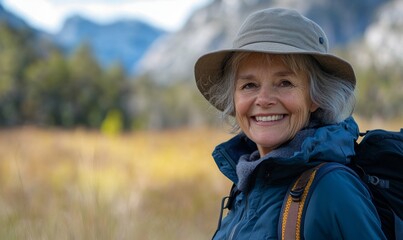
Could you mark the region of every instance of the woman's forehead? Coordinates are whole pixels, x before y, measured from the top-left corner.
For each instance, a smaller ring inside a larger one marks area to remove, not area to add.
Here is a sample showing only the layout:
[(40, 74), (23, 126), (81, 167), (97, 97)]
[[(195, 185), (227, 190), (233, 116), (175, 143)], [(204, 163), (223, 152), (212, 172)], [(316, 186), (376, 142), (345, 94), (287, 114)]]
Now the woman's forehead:
[(237, 72), (244, 68), (263, 69), (270, 69), (274, 68), (283, 74), (295, 74), (300, 71), (300, 67), (292, 67), (297, 64), (290, 63), (284, 55), (275, 54), (255, 53), (251, 53), (244, 56), (239, 59), (236, 70)]

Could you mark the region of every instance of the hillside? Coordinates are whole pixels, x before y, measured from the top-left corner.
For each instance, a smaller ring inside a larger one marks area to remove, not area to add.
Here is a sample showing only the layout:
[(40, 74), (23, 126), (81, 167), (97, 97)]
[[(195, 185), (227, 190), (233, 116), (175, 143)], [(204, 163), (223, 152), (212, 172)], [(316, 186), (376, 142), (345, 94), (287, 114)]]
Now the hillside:
[(402, 64), (403, 54), (403, 46), (401, 43), (403, 36), (403, 1), (396, 0), (383, 5), (377, 12), (373, 19), (371, 25), (367, 27), (358, 46), (354, 44), (355, 52), (354, 50), (355, 56), (354, 60), (358, 66), (366, 67), (367, 66), (376, 65), (380, 68), (398, 63)]
[(137, 63), (155, 40), (166, 33), (163, 30), (146, 23), (139, 20), (122, 20), (102, 25), (77, 15), (71, 17), (66, 20), (61, 30), (53, 36), (54, 41), (62, 47), (67, 53), (71, 53), (79, 46), (84, 43), (90, 45), (96, 57), (101, 64), (106, 67), (116, 62), (120, 62), (129, 73), (133, 74)]
[(135, 74), (135, 70), (138, 62), (154, 41), (167, 32), (150, 24), (137, 19), (125, 20), (124, 19), (106, 24), (99, 24), (89, 19), (84, 18), (78, 15), (70, 16), (65, 22), (61, 30), (57, 34), (52, 34), (38, 30), (31, 26), (20, 17), (4, 8), (0, 2), (0, 21), (11, 27), (31, 33), (31, 40), (33, 40), (33, 45), (42, 46), (48, 44), (56, 45), (62, 49), (68, 56), (82, 45), (85, 44), (89, 45), (98, 61), (104, 67), (108, 67), (117, 62), (121, 63), (129, 74)]
[(22, 19), (11, 12), (10, 12), (1, 5), (1, 1), (0, 3), (0, 22), (6, 22), (18, 29), (26, 29), (31, 27)]
[[(390, 33), (394, 35), (401, 35), (401, 30), (398, 34), (392, 28), (377, 27), (377, 16), (384, 18), (389, 18), (394, 5), (399, 5), (401, 1), (375, 0), (352, 0), (330, 1), (311, 0), (305, 1), (293, 0), (279, 1), (273, 0), (269, 1), (261, 0), (250, 1), (246, 0), (235, 1), (215, 0), (209, 5), (195, 12), (188, 20), (183, 29), (159, 40), (147, 53), (140, 63), (141, 73), (148, 75), (157, 82), (169, 82), (192, 78), (193, 62), (203, 53), (217, 49), (231, 47), (233, 37), (246, 16), (255, 10), (275, 6), (296, 8), (304, 14), (317, 22), (323, 27), (329, 38), (330, 46), (339, 49), (347, 49), (352, 42), (361, 41), (366, 42), (367, 31), (374, 31), (371, 35), (382, 34), (386, 36)], [(386, 8), (388, 1), (392, 7)]]

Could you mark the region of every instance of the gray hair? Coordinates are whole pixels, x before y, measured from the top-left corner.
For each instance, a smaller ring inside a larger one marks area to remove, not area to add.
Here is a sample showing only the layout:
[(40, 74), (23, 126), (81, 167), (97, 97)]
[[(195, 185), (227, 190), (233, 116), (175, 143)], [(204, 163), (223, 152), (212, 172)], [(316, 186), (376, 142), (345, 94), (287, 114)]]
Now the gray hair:
[[(284, 64), (290, 67), (293, 72), (304, 71), (308, 76), (310, 84), (310, 96), (313, 102), (319, 106), (318, 110), (311, 114), (311, 118), (316, 120), (323, 124), (329, 124), (338, 123), (344, 120), (352, 114), (355, 104), (355, 98), (354, 91), (355, 85), (351, 82), (327, 72), (321, 68), (320, 63), (316, 61), (313, 57), (303, 54), (276, 54)], [(218, 81), (209, 89), (208, 94), (211, 96), (210, 101), (214, 106), (222, 106), (221, 117), (230, 124), (232, 128), (232, 132), (238, 132), (239, 126), (233, 117), (235, 113), (234, 97), (236, 74), (238, 68), (241, 61), (253, 53), (249, 52), (242, 52), (240, 53), (234, 53), (228, 57), (224, 64), (222, 78)], [(266, 53), (260, 53), (266, 55), (268, 62), (275, 55)]]

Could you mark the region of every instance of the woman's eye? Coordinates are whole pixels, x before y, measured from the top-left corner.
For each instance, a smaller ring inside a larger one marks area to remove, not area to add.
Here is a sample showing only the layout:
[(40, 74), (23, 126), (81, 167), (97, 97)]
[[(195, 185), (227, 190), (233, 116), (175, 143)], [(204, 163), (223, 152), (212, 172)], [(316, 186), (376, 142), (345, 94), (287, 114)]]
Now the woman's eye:
[(256, 87), (257, 85), (254, 83), (245, 83), (247, 84), (243, 84), (241, 88), (244, 89), (251, 89)]
[(294, 86), (291, 81), (287, 80), (282, 80), (279, 85), (281, 87), (290, 87)]

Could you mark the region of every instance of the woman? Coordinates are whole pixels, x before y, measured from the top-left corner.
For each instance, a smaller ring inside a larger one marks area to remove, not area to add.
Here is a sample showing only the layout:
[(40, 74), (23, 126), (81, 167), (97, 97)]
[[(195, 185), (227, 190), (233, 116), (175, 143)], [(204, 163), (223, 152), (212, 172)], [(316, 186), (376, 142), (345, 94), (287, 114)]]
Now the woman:
[[(233, 48), (209, 53), (200, 57), (195, 65), (195, 76), (198, 89), (211, 104), (221, 111), (224, 117), (230, 120), (234, 131), (240, 130), (239, 134), (230, 140), (218, 146), (213, 152), (213, 156), (222, 173), (235, 183), (240, 192), (236, 197), (228, 214), (223, 220), (213, 239), (278, 239), (279, 218), (283, 200), (291, 183), (305, 170), (324, 162), (337, 162), (346, 165), (354, 154), (354, 143), (358, 136), (358, 127), (351, 116), (355, 101), (354, 94), (356, 79), (351, 65), (342, 59), (328, 53), (328, 43), (326, 35), (318, 25), (295, 11), (287, 9), (272, 8), (256, 12), (248, 17), (240, 29), (234, 41)], [(384, 239), (379, 218), (368, 191), (358, 178), (343, 170), (335, 170), (323, 177), (315, 189), (306, 211), (303, 233), (305, 239)]]

